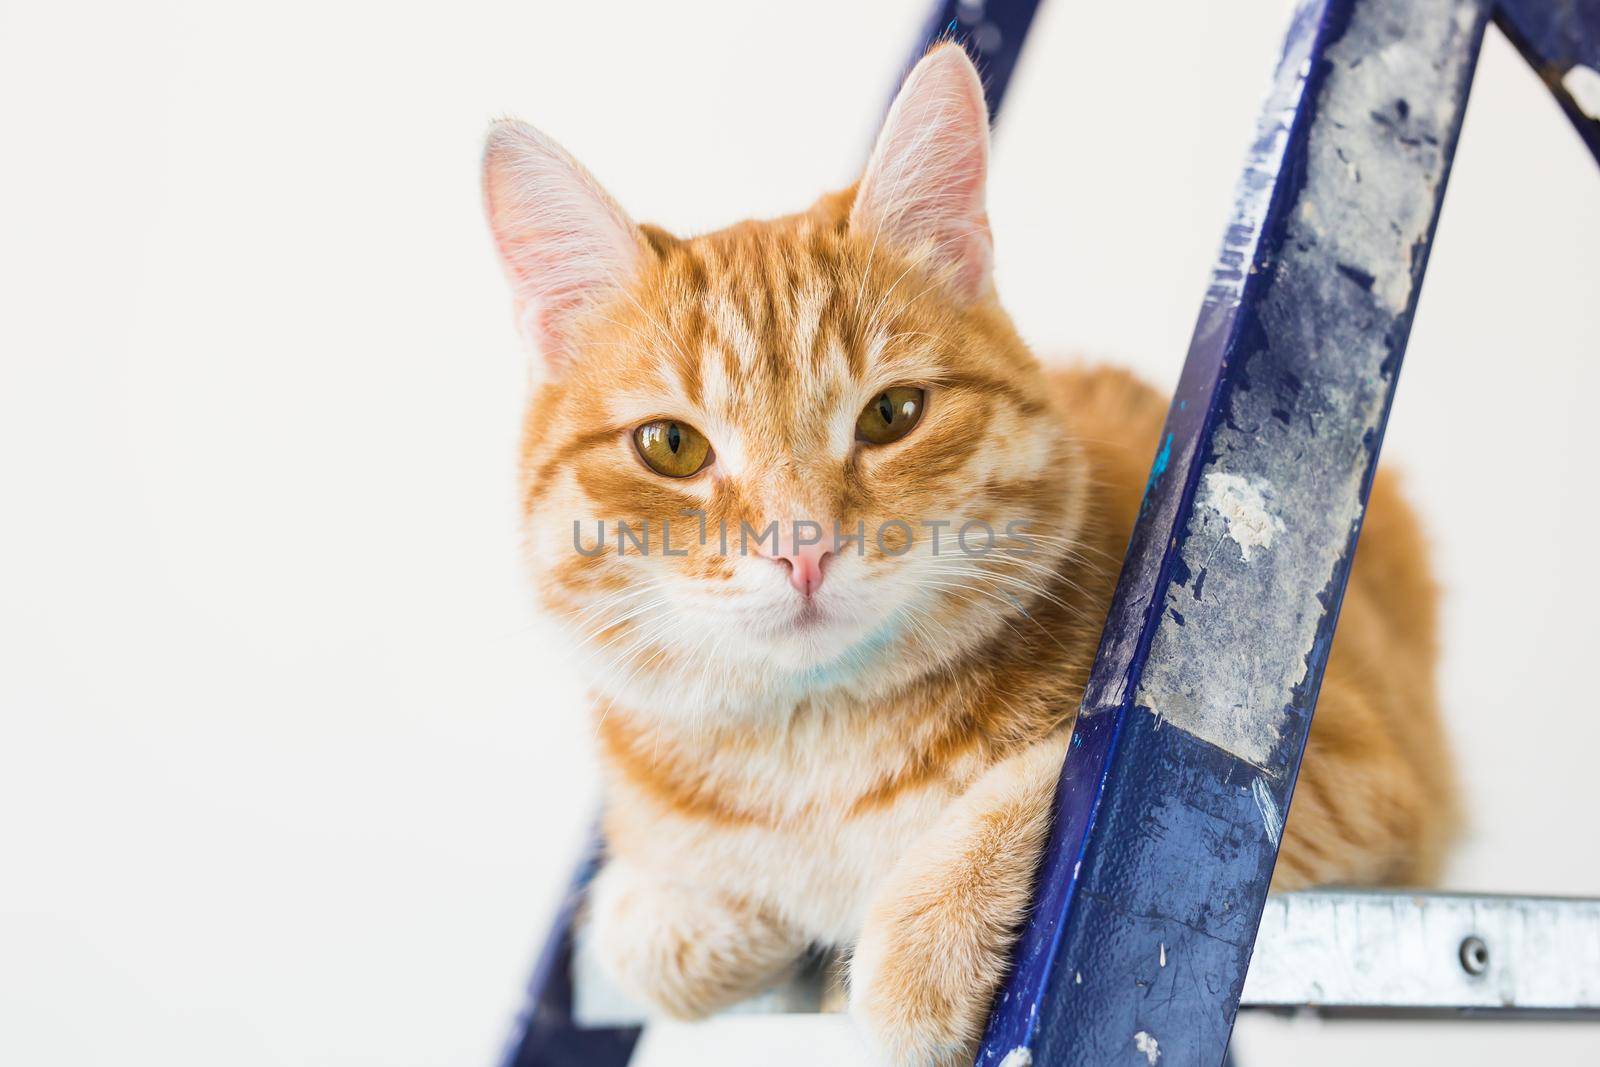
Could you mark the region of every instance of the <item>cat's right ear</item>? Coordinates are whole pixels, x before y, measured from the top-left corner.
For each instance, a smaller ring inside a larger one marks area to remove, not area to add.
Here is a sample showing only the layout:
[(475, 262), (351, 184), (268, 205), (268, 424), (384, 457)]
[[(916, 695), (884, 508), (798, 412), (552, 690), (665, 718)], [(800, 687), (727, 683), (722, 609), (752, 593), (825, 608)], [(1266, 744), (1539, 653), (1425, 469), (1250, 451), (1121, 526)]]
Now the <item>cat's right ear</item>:
[(483, 189), (489, 223), (513, 292), (519, 326), (554, 374), (573, 362), (575, 330), (585, 315), (633, 281), (648, 250), (643, 234), (581, 164), (542, 132), (515, 120), (501, 120), (489, 132), (483, 163)]
[(952, 295), (969, 302), (991, 292), (992, 241), (984, 204), (989, 144), (988, 113), (980, 76), (960, 44), (944, 43), (931, 50), (911, 71), (891, 107), (855, 196), (849, 223), (851, 232), (896, 247), (948, 280)]

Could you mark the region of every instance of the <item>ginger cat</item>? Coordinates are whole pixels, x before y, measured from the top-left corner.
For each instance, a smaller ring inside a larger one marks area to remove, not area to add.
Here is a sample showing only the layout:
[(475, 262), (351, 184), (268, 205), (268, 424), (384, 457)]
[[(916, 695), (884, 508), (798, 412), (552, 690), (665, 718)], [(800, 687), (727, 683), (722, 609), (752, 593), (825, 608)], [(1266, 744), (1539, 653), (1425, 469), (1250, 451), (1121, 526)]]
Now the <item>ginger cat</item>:
[[(487, 209), (522, 324), (544, 367), (527, 412), (522, 455), (525, 519), (541, 604), (565, 623), (588, 670), (606, 785), (607, 863), (592, 891), (591, 918), (601, 959), (624, 989), (676, 1016), (701, 1016), (763, 989), (814, 946), (849, 950), (849, 1005), (888, 1064), (941, 1065), (969, 1062), (1030, 895), (1054, 786), (1165, 413), (1166, 399), (1121, 371), (1086, 366), (1046, 372), (1020, 340), (994, 294), (984, 197), (989, 135), (980, 80), (960, 48), (934, 49), (906, 80), (859, 184), (797, 215), (684, 239), (633, 222), (580, 165), (540, 132), (508, 120), (492, 129), (484, 162)], [(1277, 868), (1275, 887), (1428, 880), (1451, 827), (1451, 784), (1433, 695), (1435, 596), (1417, 526), (1386, 477), (1378, 477)]]

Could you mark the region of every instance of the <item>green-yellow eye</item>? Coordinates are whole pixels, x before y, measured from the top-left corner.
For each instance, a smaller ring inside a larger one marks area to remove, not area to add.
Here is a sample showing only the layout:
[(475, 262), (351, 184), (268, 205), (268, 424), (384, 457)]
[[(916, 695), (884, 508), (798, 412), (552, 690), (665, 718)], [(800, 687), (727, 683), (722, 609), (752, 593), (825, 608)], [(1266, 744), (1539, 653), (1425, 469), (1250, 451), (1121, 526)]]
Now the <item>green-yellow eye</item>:
[(893, 387), (882, 392), (869, 403), (857, 419), (856, 439), (874, 445), (883, 445), (899, 440), (913, 429), (920, 419), (925, 405), (925, 391), (914, 387)]
[(633, 439), (639, 455), (652, 470), (666, 477), (683, 478), (696, 474), (710, 462), (712, 455), (709, 442), (699, 431), (682, 422), (663, 419), (645, 423), (634, 430)]

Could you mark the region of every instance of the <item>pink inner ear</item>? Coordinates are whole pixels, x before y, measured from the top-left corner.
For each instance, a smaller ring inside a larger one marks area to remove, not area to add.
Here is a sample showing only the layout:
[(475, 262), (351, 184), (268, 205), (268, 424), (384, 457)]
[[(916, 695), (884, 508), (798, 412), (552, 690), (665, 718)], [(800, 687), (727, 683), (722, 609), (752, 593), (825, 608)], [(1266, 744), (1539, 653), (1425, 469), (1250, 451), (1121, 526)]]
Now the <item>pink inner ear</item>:
[(614, 282), (597, 268), (602, 264), (586, 262), (582, 251), (563, 254), (563, 249), (574, 249), (581, 241), (580, 235), (546, 231), (537, 231), (498, 242), (500, 253), (512, 278), (519, 317), (544, 356), (553, 363), (564, 363), (571, 358), (571, 332), (585, 306), (599, 301), (626, 278)]
[(583, 316), (632, 280), (644, 247), (636, 227), (580, 164), (541, 132), (518, 123), (502, 122), (491, 132), (484, 160), (484, 191), (490, 223), (503, 264), (512, 283), (519, 319), (533, 344), (553, 369), (561, 369), (575, 357), (572, 338)]
[(891, 109), (861, 183), (851, 217), (852, 230), (893, 244), (909, 253), (927, 256), (932, 268), (950, 271), (954, 288), (966, 299), (976, 298), (989, 287), (991, 242), (984, 202), (988, 149), (988, 119), (980, 79), (960, 46), (945, 45), (929, 53), (912, 71)]

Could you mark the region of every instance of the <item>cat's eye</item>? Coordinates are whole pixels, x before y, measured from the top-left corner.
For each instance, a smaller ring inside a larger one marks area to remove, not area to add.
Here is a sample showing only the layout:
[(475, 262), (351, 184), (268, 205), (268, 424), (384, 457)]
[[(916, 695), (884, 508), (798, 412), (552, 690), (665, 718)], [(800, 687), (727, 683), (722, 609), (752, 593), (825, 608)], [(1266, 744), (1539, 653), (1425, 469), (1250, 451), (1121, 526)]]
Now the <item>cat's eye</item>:
[(709, 441), (699, 431), (684, 423), (675, 420), (661, 419), (646, 423), (636, 428), (633, 433), (634, 444), (641, 458), (656, 473), (673, 478), (686, 478), (699, 472), (708, 465), (712, 457)]
[(922, 415), (925, 405), (925, 390), (912, 387), (893, 387), (882, 392), (867, 405), (858, 418), (856, 426), (856, 439), (872, 445), (884, 445), (901, 439), (916, 426)]

